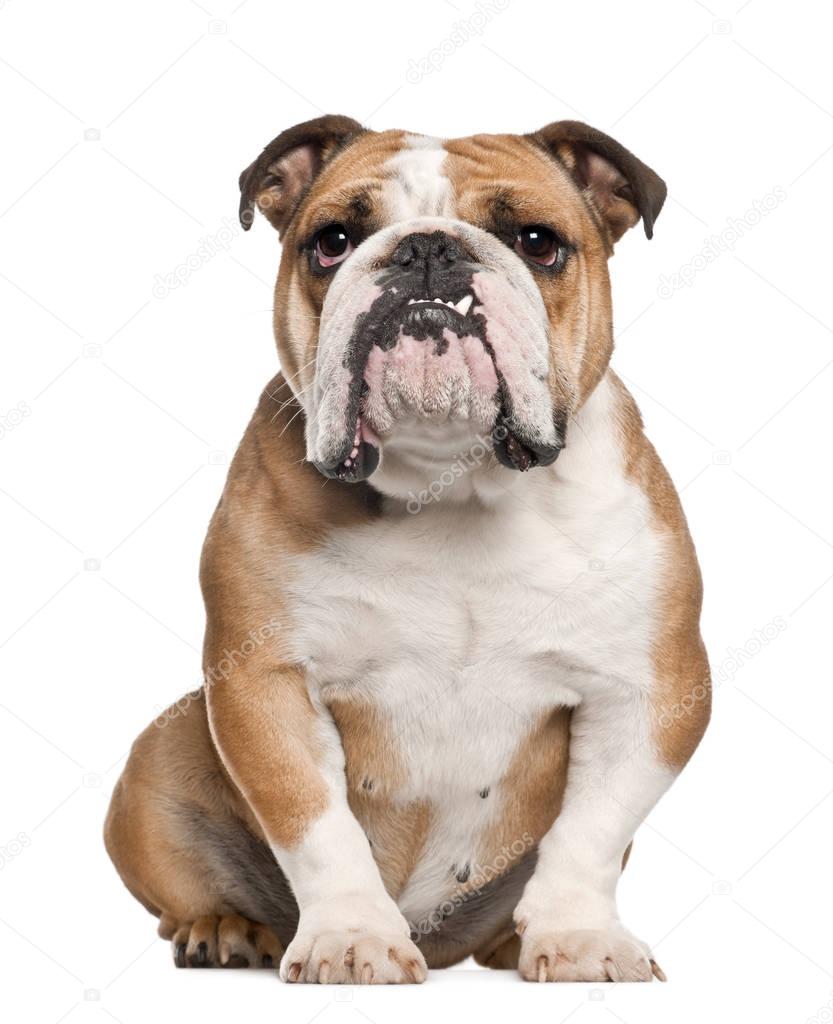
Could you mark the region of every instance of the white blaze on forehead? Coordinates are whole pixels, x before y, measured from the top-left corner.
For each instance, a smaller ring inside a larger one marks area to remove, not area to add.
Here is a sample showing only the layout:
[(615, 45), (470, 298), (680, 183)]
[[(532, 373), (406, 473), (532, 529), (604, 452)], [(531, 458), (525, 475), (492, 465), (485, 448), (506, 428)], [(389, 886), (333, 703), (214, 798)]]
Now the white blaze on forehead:
[(384, 188), (383, 194), (389, 220), (393, 222), (424, 216), (453, 216), (453, 196), (450, 182), (444, 170), (447, 153), (441, 140), (432, 137), (417, 135), (406, 135), (403, 148), (386, 163), (387, 170), (391, 172)]

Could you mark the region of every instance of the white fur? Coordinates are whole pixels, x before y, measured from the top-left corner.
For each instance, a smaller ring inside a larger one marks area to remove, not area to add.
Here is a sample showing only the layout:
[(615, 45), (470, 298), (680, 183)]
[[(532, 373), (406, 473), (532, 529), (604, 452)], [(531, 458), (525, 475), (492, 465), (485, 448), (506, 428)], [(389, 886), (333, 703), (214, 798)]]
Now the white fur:
[(386, 186), (384, 197), (389, 222), (404, 221), (419, 216), (451, 216), (453, 197), (450, 182), (444, 172), (444, 165), (447, 155), (441, 140), (428, 136), (406, 135), (405, 146), (388, 162), (388, 170), (393, 172)]
[[(662, 550), (643, 491), (625, 478), (613, 415), (614, 392), (606, 378), (575, 419), (565, 451), (553, 467), (519, 474), (484, 460), (448, 489), (464, 488), (458, 501), (444, 493), (411, 515), (406, 503), (388, 498), (383, 519), (373, 525), (335, 531), (326, 546), (299, 558), (288, 596), (296, 625), (291, 654), (305, 665), (314, 699), (323, 703), (337, 691), (361, 694), (385, 713), (409, 779), (395, 797), (403, 802), (427, 798), (436, 809), (425, 853), (398, 903), (407, 918), (417, 920), (437, 906), (456, 885), (450, 866), (478, 860), (478, 837), (512, 794), (502, 792), (500, 781), (517, 748), (543, 711), (584, 701), (597, 717), (586, 755), (603, 759), (638, 737), (645, 710), (635, 713), (654, 681), (651, 653)], [(588, 780), (571, 772), (561, 840), (546, 838), (547, 859), (557, 862), (561, 850), (591, 855), (575, 838), (601, 828), (607, 873), (617, 861), (639, 819), (666, 784), (649, 743), (642, 746), (611, 798), (588, 798)], [(340, 841), (326, 833), (319, 840), (340, 853)], [(310, 851), (319, 847), (318, 832), (309, 836)], [(479, 799), (478, 790), (491, 786), (490, 799)], [(352, 826), (343, 833), (353, 852)]]

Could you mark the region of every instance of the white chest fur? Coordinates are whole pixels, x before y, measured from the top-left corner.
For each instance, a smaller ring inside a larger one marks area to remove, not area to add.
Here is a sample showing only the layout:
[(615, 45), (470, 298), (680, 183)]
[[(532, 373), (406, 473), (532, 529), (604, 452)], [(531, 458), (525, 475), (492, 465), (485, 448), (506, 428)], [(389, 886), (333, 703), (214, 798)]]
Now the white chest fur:
[(496, 785), (526, 733), (545, 710), (577, 703), (589, 689), (615, 677), (635, 685), (650, 686), (655, 597), (661, 565), (661, 543), (651, 524), (648, 503), (642, 491), (624, 478), (611, 415), (609, 386), (604, 382), (582, 411), (567, 448), (553, 468), (520, 475), (499, 468), (484, 470), (471, 498), (430, 503), (413, 515), (399, 502), (372, 525), (339, 530), (324, 547), (300, 559), (289, 597), (295, 625), (293, 655), (305, 664), (314, 694), (322, 699), (344, 690), (377, 708), (388, 723), (407, 773), (401, 799), (430, 799), (442, 792), (445, 814), (429, 856), (403, 895), (409, 910), (427, 909), (438, 894), (436, 882), (487, 821), (495, 802), (472, 801), (472, 792)]

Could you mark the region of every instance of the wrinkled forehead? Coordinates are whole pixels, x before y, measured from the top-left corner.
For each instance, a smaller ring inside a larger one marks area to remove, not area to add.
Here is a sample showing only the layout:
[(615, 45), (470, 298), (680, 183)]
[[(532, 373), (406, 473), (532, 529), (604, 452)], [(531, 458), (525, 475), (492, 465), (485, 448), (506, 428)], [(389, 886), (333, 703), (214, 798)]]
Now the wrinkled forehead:
[(555, 224), (568, 240), (578, 238), (588, 215), (580, 193), (564, 168), (529, 139), (515, 135), (480, 135), (448, 140), (400, 131), (384, 131), (363, 134), (329, 163), (312, 187), (299, 218), (299, 235), (328, 219), (337, 220), (350, 216), (369, 221), (373, 229), (420, 217), (437, 217), (462, 220), (487, 227), (499, 220), (519, 224), (546, 222)]

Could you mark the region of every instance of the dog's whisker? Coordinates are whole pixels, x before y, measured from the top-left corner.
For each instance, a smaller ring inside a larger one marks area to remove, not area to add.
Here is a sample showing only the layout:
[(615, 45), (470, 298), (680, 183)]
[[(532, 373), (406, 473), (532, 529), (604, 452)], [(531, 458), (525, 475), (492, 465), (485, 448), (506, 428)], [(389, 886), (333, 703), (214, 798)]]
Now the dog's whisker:
[(300, 401), (300, 399), (309, 393), (312, 389), (314, 385), (314, 381), (312, 381), (299, 391), (297, 393), (293, 392), (289, 397), (282, 401), (278, 411), (279, 412), (284, 408), (296, 401)]
[(297, 396), (293, 395), (290, 399), (288, 399), (279, 407), (271, 418), (270, 421), (273, 425), (283, 411), (285, 409), (293, 403), (297, 401), (299, 406), (299, 411), (303, 411), (303, 405), (299, 400), (312, 389), (312, 384)]
[(303, 407), (299, 407), (299, 408), (288, 421), (279, 435), (279, 438), (283, 436), (288, 428), (294, 421), (303, 411)]
[(292, 381), (293, 381), (316, 362), (317, 358), (317, 354), (292, 375), (284, 378), (281, 384), (272, 392), (267, 395), (271, 400), (275, 400), (277, 396), (284, 387), (290, 387)]

